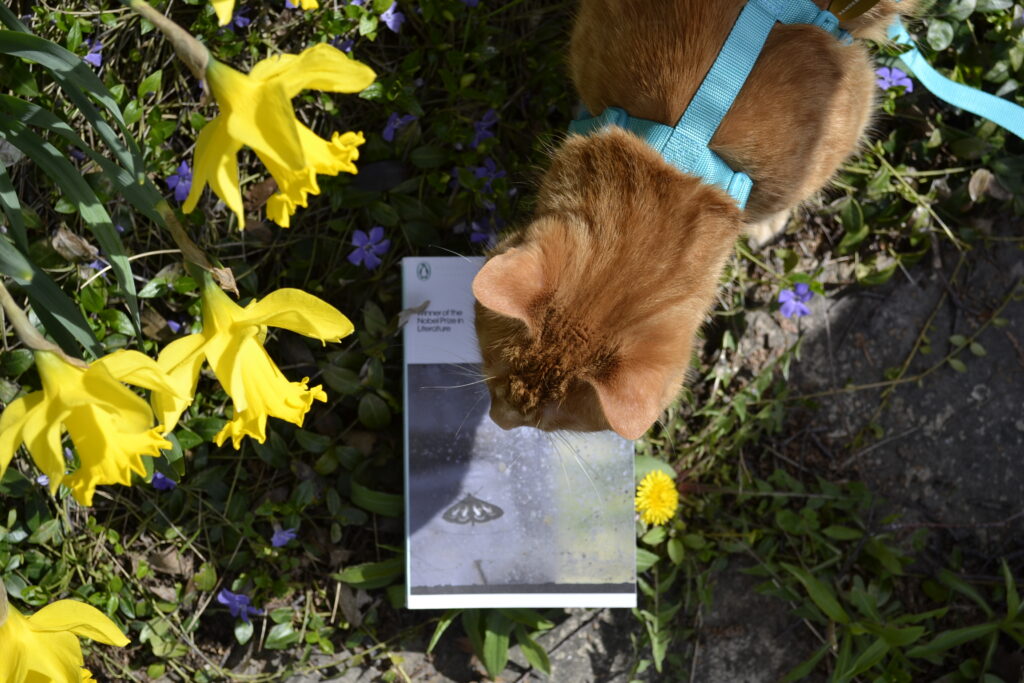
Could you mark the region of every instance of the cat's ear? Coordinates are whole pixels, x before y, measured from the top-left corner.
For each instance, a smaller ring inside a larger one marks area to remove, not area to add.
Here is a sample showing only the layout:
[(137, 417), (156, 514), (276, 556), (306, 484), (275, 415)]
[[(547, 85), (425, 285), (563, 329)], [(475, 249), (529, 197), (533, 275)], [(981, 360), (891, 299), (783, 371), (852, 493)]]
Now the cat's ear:
[(621, 436), (627, 439), (634, 440), (640, 438), (657, 420), (662, 410), (661, 400), (665, 393), (666, 375), (653, 368), (634, 368), (617, 372), (607, 380), (595, 380), (591, 383), (595, 389), (606, 420), (611, 428)]
[(489, 259), (475, 277), (472, 284), (472, 291), (477, 300), (485, 307), (504, 316), (518, 319), (530, 326), (529, 309), (543, 293), (545, 284), (541, 255), (531, 248), (511, 248)]

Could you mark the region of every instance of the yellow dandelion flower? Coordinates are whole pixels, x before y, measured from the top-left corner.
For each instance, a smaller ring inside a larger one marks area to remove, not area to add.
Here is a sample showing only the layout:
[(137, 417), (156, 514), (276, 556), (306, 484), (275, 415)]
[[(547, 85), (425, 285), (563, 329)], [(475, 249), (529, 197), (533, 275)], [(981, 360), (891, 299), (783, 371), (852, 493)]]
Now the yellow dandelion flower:
[(60, 600), (44, 607), (31, 616), (25, 617), (15, 608), (7, 603), (6, 592), (0, 582), (0, 680), (9, 682), (46, 681), (57, 683), (82, 683), (95, 680), (85, 668), (78, 636), (86, 637), (101, 643), (122, 647), (130, 642), (112, 621), (96, 608), (76, 600)]
[[(10, 403), (0, 416), (0, 479), (4, 473), (19, 445), (23, 442), (38, 467), (49, 479), (50, 490), (55, 493), (62, 482), (69, 487), (79, 504), (91, 505), (96, 485), (115, 484), (130, 485), (132, 471), (144, 477), (146, 472), (140, 456), (157, 457), (162, 449), (170, 449), (172, 444), (160, 436), (160, 427), (154, 427), (153, 414), (146, 402), (125, 386), (124, 382), (153, 390), (154, 394), (175, 392), (168, 378), (151, 358), (134, 351), (120, 350), (95, 361), (85, 369), (72, 365), (50, 351), (36, 351), (35, 358), (43, 388)], [(74, 473), (65, 476), (65, 462), (61, 445), (61, 434), (66, 428), (82, 462)]]
[[(313, 400), (326, 401), (326, 394), (319, 385), (309, 388), (307, 377), (301, 382), (289, 382), (266, 352), (264, 344), (268, 326), (279, 327), (323, 341), (337, 341), (354, 331), (352, 323), (335, 308), (308, 293), (295, 289), (276, 290), (260, 300), (253, 300), (244, 308), (236, 304), (207, 277), (201, 290), (203, 330), (168, 344), (161, 352), (157, 363), (170, 376), (179, 396), (193, 396), (202, 364), (207, 361), (233, 402), (234, 416), (214, 439), (218, 446), (230, 437), (235, 448), (239, 448), (242, 437), (251, 436), (261, 443), (265, 441), (265, 425), (268, 417), (277, 417), (301, 426)], [(191, 401), (164, 394), (153, 394), (153, 409), (169, 431)]]
[(664, 472), (660, 470), (653, 470), (644, 477), (637, 489), (637, 494), (635, 500), (635, 508), (640, 514), (641, 518), (646, 524), (659, 525), (663, 524), (672, 518), (677, 510), (679, 497), (674, 481)]
[(304, 89), (349, 93), (360, 92), (376, 79), (373, 70), (329, 44), (318, 44), (297, 55), (283, 54), (262, 60), (246, 75), (211, 58), (206, 67), (206, 81), (220, 109), (220, 114), (205, 125), (197, 138), (191, 189), (182, 207), (185, 213), (193, 211), (206, 184), (237, 216), (241, 228), (245, 223), (236, 155), (243, 145), (251, 147), (276, 181), (279, 191), (268, 200), (268, 217), (286, 228), (297, 206), (307, 206), (307, 195), (320, 193), (316, 175), (336, 175), (340, 172), (356, 173), (355, 161), (364, 138), (360, 133), (335, 133), (326, 141), (297, 120), (290, 100)]

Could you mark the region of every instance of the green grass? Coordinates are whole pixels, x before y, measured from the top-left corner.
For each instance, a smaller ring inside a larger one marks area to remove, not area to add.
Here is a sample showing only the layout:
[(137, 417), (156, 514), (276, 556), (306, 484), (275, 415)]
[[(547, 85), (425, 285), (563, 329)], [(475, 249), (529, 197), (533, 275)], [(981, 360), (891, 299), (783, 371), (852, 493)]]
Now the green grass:
[[(574, 101), (563, 66), (572, 4), (519, 0), (468, 7), (459, 0), (402, 3), (407, 21), (397, 36), (376, 20), (390, 2), (368, 1), (369, 9), (326, 1), (317, 12), (283, 11), (280, 3), (250, 3), (248, 28), (220, 31), (206, 2), (175, 3), (170, 16), (202, 38), (217, 57), (243, 70), (270, 53), (296, 52), (317, 41), (354, 38), (354, 56), (375, 68), (379, 81), (358, 97), (305, 92), (294, 101), (301, 119), (319, 133), (361, 129), (367, 136), (356, 177), (320, 178), (322, 191), (286, 230), (255, 222), (241, 234), (213, 204), (184, 218), (196, 241), (235, 272), (243, 298), (299, 286), (336, 305), (356, 323), (357, 334), (327, 349), (285, 332), (272, 337), (267, 348), (289, 376), (325, 383), (331, 402), (312, 411), (302, 429), (274, 420), (266, 444), (245, 443), (239, 452), (210, 443), (224, 422), (226, 393), (208, 376), (175, 434), (183, 450), (154, 464), (180, 484), (168, 493), (147, 486), (103, 487), (92, 509), (79, 508), (64, 491), (52, 499), (34, 481), (37, 472), (22, 454), (0, 484), (0, 573), (17, 607), (28, 612), (63, 596), (85, 600), (111, 615), (133, 640), (127, 648), (87, 647), (95, 674), (119, 681), (166, 674), (178, 680), (280, 680), (284, 673), (379, 664), (396, 681), (407, 677), (393, 656), (409, 632), (467, 634), (488, 672), (501, 672), (508, 642), (521, 644), (538, 669), (547, 659), (533, 640), (563, 617), (563, 611), (398, 615), (402, 600), (401, 441), (398, 259), (410, 254), (480, 253), (470, 240), (472, 222), (491, 228), (524, 220), (548, 150), (563, 135)], [(854, 279), (865, 286), (879, 285), (946, 243), (964, 251), (986, 240), (974, 218), (1024, 213), (1022, 142), (984, 121), (938, 107), (927, 93), (885, 93), (877, 137), (797, 223), (824, 223), (833, 241), (815, 240), (808, 255), (792, 239), (758, 254), (741, 247), (728, 265), (724, 294), (697, 358), (693, 380), (667, 420), (637, 445), (640, 455), (668, 462), (685, 476), (681, 514), (662, 530), (638, 529), (641, 572), (633, 666), (636, 677), (687, 678), (695, 616), (711, 603), (711, 578), (733, 560), (743, 560), (769, 593), (804, 620), (818, 672), (842, 680), (981, 680), (999, 636), (1024, 642), (1016, 576), (974, 585), (957, 577), (968, 562), (949, 548), (941, 563), (923, 560), (925, 534), (901, 534), (875, 515), (879, 504), (863, 484), (810, 475), (779, 458), (766, 457), (814, 399), (792, 394), (786, 379), (800, 348), (782, 349), (769, 361), (745, 364), (736, 356), (748, 312), (768, 308), (780, 288), (812, 281), (820, 295), (830, 290), (819, 265), (834, 256), (852, 259)], [(74, 298), (102, 349), (136, 348), (152, 355), (173, 336), (165, 321), (198, 326), (198, 291), (167, 237), (91, 162), (78, 163), (90, 188), (119, 226), (136, 284), (143, 325), (137, 330), (123, 285), (52, 247), (50, 236), (61, 225), (95, 242), (66, 188), (27, 160), (9, 169), (26, 221), (30, 258)], [(38, 34), (84, 57), (88, 39), (102, 40), (104, 61), (97, 74), (115, 98), (157, 188), (191, 154), (196, 132), (215, 112), (160, 37), (115, 3), (67, 3), (64, 13), (26, 4), (15, 8)], [(1022, 100), (1015, 83), (1024, 78), (1021, 30), (1003, 1), (939, 2), (919, 34), (937, 51), (930, 59), (966, 82)], [(95, 127), (43, 70), (6, 56), (0, 79), (7, 90), (58, 114), (98, 149)], [(39, 387), (30, 354), (9, 337), (0, 356), (0, 401)], [(347, 262), (353, 231), (383, 225), (393, 246), (373, 272)], [(230, 616), (214, 597), (223, 588), (246, 593), (267, 613), (249, 625)], [(280, 653), (263, 678), (230, 672), (241, 656), (266, 661)], [(242, 177), (251, 189), (267, 176), (252, 154), (242, 153)], [(388, 143), (380, 136), (391, 112), (417, 116)], [(507, 173), (489, 188), (471, 172), (490, 158)], [(494, 135), (473, 146), (474, 124), (494, 109)], [(298, 528), (298, 539), (279, 549), (269, 545), (274, 528)], [(977, 340), (975, 334), (935, 366), (952, 365)], [(928, 378), (908, 374), (909, 361), (886, 381)], [(881, 435), (868, 432), (849, 446), (853, 451)], [(51, 134), (46, 137), (67, 154), (67, 143)]]

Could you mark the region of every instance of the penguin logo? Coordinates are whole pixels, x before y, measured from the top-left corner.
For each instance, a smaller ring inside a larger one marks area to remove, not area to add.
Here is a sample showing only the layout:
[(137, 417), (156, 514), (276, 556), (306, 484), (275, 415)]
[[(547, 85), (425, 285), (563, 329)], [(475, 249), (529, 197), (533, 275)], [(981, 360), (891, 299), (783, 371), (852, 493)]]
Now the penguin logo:
[(420, 280), (425, 281), (430, 279), (431, 274), (431, 270), (430, 265), (422, 261), (417, 267), (417, 276)]

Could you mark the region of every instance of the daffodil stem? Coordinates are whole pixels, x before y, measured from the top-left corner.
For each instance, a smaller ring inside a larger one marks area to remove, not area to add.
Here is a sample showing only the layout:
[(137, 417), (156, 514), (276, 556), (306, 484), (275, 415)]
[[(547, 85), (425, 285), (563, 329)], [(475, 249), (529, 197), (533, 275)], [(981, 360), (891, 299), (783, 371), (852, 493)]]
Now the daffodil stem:
[(4, 583), (0, 580), (0, 627), (2, 627), (7, 620), (8, 610), (8, 601), (6, 589)]
[(27, 347), (35, 351), (49, 351), (59, 356), (68, 363), (84, 368), (89, 366), (80, 359), (69, 356), (58, 346), (44, 337), (30, 322), (25, 312), (14, 300), (4, 285), (0, 281), (0, 307), (6, 314), (16, 334)]
[(143, 0), (131, 0), (128, 4), (135, 12), (158, 28), (171, 43), (179, 57), (198, 80), (204, 80), (210, 57), (208, 49), (184, 29)]
[(157, 204), (156, 209), (163, 219), (173, 240), (182, 252), (187, 264), (191, 264), (212, 275), (222, 289), (238, 294), (237, 287), (231, 269), (223, 267), (214, 266), (208, 257), (190, 237), (178, 219), (176, 214), (165, 199)]

